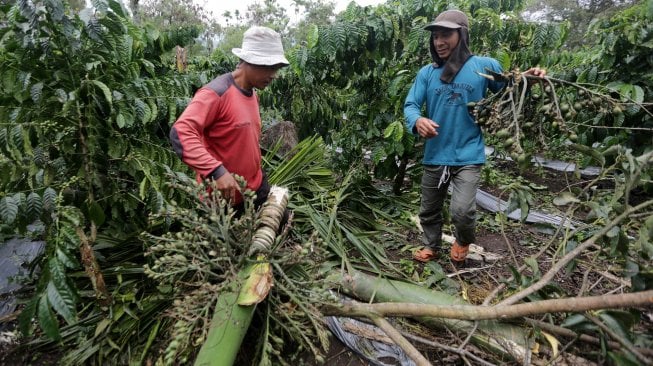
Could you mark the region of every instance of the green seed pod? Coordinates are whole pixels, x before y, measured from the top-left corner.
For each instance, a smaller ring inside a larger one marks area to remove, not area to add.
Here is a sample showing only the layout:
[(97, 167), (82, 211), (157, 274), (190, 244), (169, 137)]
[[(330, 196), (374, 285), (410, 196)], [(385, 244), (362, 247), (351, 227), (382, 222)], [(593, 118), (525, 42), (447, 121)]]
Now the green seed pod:
[(550, 104), (545, 104), (541, 107), (539, 111), (546, 114), (547, 112), (548, 114), (551, 110), (552, 104), (548, 103)]
[(569, 112), (570, 108), (569, 104), (567, 103), (562, 103), (560, 106), (560, 111), (563, 113)]
[(499, 130), (496, 134), (496, 137), (501, 139), (506, 138), (510, 136), (512, 136), (511, 135), (510, 131), (507, 128)]

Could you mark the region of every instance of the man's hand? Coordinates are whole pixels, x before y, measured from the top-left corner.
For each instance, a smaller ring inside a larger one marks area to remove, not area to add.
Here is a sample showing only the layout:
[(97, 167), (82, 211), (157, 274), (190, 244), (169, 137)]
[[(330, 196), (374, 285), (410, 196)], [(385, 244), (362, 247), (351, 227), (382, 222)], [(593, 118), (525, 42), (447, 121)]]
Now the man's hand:
[[(533, 67), (522, 73), (525, 75), (534, 76), (540, 78), (545, 78), (547, 73), (545, 69), (537, 67)], [(532, 78), (528, 78), (528, 84), (529, 86), (537, 82), (537, 80)]]
[(436, 129), (440, 126), (436, 122), (424, 117), (420, 117), (416, 122), (415, 126), (417, 133), (421, 136), (425, 138), (430, 138), (434, 137), (438, 135), (437, 131)]
[(236, 193), (240, 191), (240, 187), (237, 182), (232, 175), (228, 172), (227, 172), (214, 181), (216, 187), (222, 194), (223, 198), (229, 202), (233, 203), (236, 197)]

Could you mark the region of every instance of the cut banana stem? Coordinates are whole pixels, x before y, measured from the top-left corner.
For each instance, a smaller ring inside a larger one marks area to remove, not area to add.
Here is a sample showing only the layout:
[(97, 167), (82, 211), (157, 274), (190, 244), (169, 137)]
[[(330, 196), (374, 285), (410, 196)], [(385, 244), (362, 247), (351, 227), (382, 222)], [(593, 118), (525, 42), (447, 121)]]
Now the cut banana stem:
[(259, 225), (252, 239), (252, 244), (248, 253), (250, 256), (260, 252), (268, 252), (272, 246), (288, 203), (288, 189), (276, 186), (272, 186), (269, 193), (268, 198), (261, 211)]

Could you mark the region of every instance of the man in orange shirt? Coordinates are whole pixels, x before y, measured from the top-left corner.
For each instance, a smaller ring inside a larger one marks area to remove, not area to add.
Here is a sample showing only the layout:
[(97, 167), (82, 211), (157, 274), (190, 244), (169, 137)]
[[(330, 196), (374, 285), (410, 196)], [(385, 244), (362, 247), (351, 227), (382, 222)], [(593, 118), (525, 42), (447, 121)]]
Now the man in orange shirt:
[(215, 186), (230, 203), (238, 209), (243, 208), (243, 198), (234, 175), (242, 176), (246, 182), (246, 188), (256, 192), (255, 205), (260, 206), (267, 198), (270, 188), (265, 175), (261, 168), (261, 152), (259, 144), (261, 133), (261, 122), (258, 99), (255, 89), (263, 89), (274, 80), (279, 69), (290, 64), (285, 57), (280, 35), (271, 29), (257, 26), (249, 29), (244, 33), (242, 48), (235, 48), (231, 51), (241, 59), (237, 67), (233, 72), (221, 75), (199, 89), (187, 107), (172, 127), (170, 139), (177, 155), (196, 172), (198, 181), (209, 179), (215, 180)]

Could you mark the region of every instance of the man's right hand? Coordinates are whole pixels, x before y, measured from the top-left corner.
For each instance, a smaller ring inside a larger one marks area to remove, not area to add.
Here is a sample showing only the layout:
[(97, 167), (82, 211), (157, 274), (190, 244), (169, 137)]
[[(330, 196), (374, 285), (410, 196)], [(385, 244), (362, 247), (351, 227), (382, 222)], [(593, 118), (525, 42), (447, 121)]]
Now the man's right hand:
[(236, 197), (236, 193), (240, 191), (240, 187), (237, 182), (232, 175), (228, 172), (219, 177), (215, 182), (216, 189), (217, 189), (222, 193), (222, 197), (229, 202), (234, 202)]
[(436, 129), (440, 126), (436, 122), (424, 117), (420, 117), (416, 122), (415, 126), (417, 133), (421, 136), (425, 138), (430, 138), (434, 137), (438, 135), (437, 131)]

